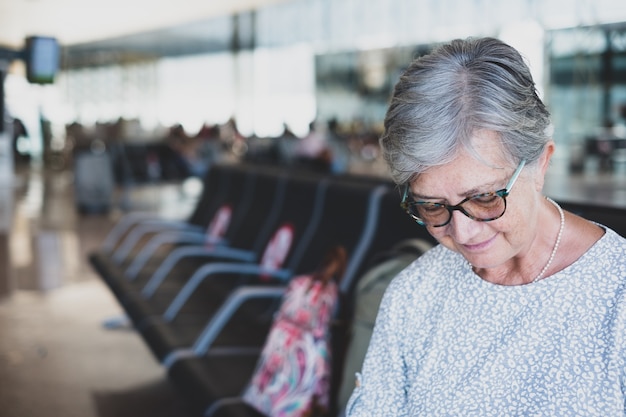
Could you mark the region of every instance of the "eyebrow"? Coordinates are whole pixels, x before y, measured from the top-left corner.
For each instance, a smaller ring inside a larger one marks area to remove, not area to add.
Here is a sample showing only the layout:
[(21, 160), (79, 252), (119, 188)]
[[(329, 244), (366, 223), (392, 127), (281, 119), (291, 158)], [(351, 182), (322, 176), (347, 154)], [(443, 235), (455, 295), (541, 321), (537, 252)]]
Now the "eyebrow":
[[(461, 199), (484, 193), (490, 192), (494, 192), (500, 190), (505, 186), (496, 189), (496, 184), (507, 180), (500, 179), (487, 184), (469, 189), (462, 193), (458, 194)], [(423, 200), (442, 200), (446, 201), (446, 199), (442, 197), (430, 196), (413, 193), (410, 187), (408, 191), (410, 196), (412, 197), (414, 201)]]

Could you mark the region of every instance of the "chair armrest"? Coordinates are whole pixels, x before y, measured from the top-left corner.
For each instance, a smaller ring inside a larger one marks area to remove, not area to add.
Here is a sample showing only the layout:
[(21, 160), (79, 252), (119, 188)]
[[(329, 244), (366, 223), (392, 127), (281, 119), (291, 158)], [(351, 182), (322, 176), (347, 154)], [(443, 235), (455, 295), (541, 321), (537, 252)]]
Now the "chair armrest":
[(165, 367), (169, 367), (176, 361), (185, 357), (196, 356), (201, 356), (209, 350), (216, 338), (224, 328), (244, 302), (253, 299), (280, 299), (285, 293), (286, 287), (282, 286), (262, 287), (264, 286), (242, 286), (231, 293), (200, 334), (191, 349), (185, 349), (177, 350), (171, 353), (164, 359), (163, 364)]
[(113, 262), (120, 263), (128, 256), (131, 251), (138, 243), (143, 236), (149, 233), (155, 233), (167, 231), (168, 229), (185, 230), (194, 230), (198, 232), (205, 232), (200, 226), (190, 224), (184, 221), (164, 220), (165, 219), (157, 220), (152, 220), (143, 222), (132, 229), (125, 237), (112, 254)]
[(154, 218), (155, 214), (147, 212), (133, 212), (122, 216), (107, 235), (101, 246), (100, 250), (104, 253), (111, 254), (125, 233), (137, 224), (150, 218)]
[(243, 397), (227, 397), (223, 398), (217, 399), (203, 412), (202, 417), (212, 417), (219, 409), (223, 407), (234, 406), (244, 404)]
[[(152, 256), (162, 245), (169, 244), (178, 244), (203, 245), (209, 242), (204, 231), (186, 230), (170, 231), (161, 232), (152, 237), (141, 249), (125, 272), (126, 276), (130, 279), (134, 279)], [(212, 245), (216, 241), (210, 241)]]
[(224, 247), (207, 248), (202, 246), (187, 246), (174, 249), (163, 261), (147, 282), (141, 292), (142, 296), (146, 298), (151, 297), (166, 278), (177, 262), (186, 257), (197, 256), (203, 256), (209, 258), (217, 258), (243, 262), (250, 262), (254, 261), (255, 255), (253, 252), (240, 249)]
[(172, 321), (193, 293), (201, 283), (212, 275), (219, 273), (234, 273), (258, 276), (262, 275), (286, 281), (291, 275), (291, 271), (283, 269), (277, 270), (273, 270), (254, 264), (216, 263), (218, 264), (209, 264), (198, 268), (179, 292), (169, 306), (163, 315), (164, 321)]

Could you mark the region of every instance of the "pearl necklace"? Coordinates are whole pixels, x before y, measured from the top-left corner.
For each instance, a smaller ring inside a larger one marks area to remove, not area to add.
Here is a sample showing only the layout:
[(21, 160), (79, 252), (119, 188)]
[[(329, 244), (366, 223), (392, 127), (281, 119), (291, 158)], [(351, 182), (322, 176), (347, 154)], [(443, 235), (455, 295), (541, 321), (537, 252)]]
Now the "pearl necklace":
[(546, 273), (548, 269), (551, 265), (560, 244), (565, 222), (563, 210), (561, 208), (555, 201), (548, 197), (545, 198), (554, 205), (557, 209), (559, 213), (560, 217), (560, 226), (556, 241), (547, 263), (538, 275), (532, 281), (533, 283), (538, 281), (543, 278), (544, 274)]

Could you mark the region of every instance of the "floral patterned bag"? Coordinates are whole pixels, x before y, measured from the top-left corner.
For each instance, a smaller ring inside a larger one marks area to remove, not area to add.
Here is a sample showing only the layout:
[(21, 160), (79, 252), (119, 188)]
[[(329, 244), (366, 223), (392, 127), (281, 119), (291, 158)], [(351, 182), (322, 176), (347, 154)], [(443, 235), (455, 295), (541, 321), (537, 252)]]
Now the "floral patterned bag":
[(330, 367), (331, 361), (329, 346), (329, 325), (338, 297), (338, 289), (335, 277), (341, 277), (345, 268), (345, 251), (340, 247), (335, 247), (327, 254), (320, 269), (315, 274), (298, 276), (290, 281), (279, 310), (274, 320), (251, 382), (242, 399), (260, 412), (270, 417), (295, 417), (308, 416), (328, 408)]

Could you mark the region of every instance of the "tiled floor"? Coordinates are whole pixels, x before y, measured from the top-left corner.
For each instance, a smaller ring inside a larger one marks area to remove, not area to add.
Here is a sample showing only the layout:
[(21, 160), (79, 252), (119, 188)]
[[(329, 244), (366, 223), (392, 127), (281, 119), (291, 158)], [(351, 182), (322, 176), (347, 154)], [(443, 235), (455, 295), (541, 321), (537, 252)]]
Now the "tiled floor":
[[(3, 232), (7, 244), (4, 252), (4, 294), (0, 301), (0, 417), (38, 417), (42, 416), (85, 417), (186, 417), (186, 410), (176, 391), (169, 385), (163, 369), (154, 359), (138, 335), (130, 330), (107, 330), (102, 325), (103, 320), (120, 314), (121, 310), (108, 290), (96, 276), (87, 261), (87, 254), (98, 246), (122, 211), (114, 210), (107, 214), (80, 215), (75, 208), (71, 173), (33, 171), (20, 174), (13, 190), (5, 192), (4, 206), (8, 206), (7, 197), (14, 193), (9, 225)], [(180, 185), (137, 187), (126, 194), (116, 194), (112, 201), (170, 217), (185, 217), (196, 198), (194, 193), (185, 193)]]
[[(107, 330), (102, 325), (103, 320), (122, 312), (115, 300), (93, 272), (87, 261), (87, 254), (97, 247), (122, 212), (116, 209), (105, 215), (82, 215), (75, 209), (72, 174), (68, 172), (45, 172), (41, 170), (24, 170), (18, 176), (15, 187), (0, 187), (0, 281), (0, 371), (0, 417), (39, 417), (43, 416), (84, 417), (187, 417), (184, 405), (138, 335), (129, 330)], [(626, 207), (626, 173), (570, 176), (558, 165), (552, 168), (546, 182), (545, 193), (557, 199), (595, 202)], [(191, 182), (185, 185), (145, 186), (116, 193), (113, 198), (114, 205), (156, 212), (160, 215), (175, 218), (184, 218), (190, 213), (197, 195)]]

